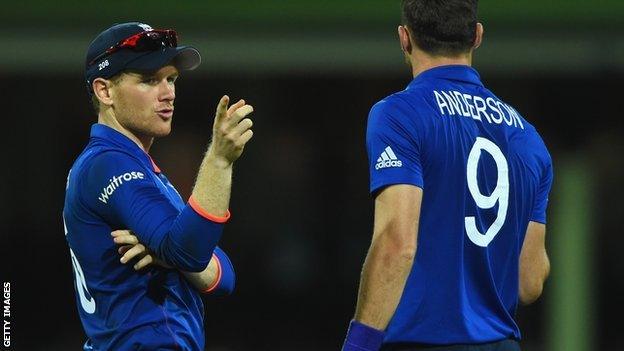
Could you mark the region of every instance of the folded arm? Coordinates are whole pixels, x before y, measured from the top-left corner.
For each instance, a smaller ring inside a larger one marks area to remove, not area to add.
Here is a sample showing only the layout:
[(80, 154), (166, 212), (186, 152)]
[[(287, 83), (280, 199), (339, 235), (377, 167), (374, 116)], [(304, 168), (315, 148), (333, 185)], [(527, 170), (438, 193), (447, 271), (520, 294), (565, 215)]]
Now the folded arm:
[[(235, 274), (232, 263), (226, 253), (218, 247), (215, 247), (212, 258), (209, 264), (203, 271), (197, 272), (189, 272), (180, 270), (180, 272), (185, 278), (195, 289), (204, 293), (209, 293), (217, 295), (228, 295), (232, 293), (235, 283)], [(130, 230), (119, 230), (111, 232), (114, 243), (120, 245), (118, 251), (121, 256), (120, 261), (123, 264), (133, 263), (133, 268), (138, 271), (150, 266), (156, 265), (169, 269), (173, 268), (160, 259), (146, 247), (140, 243), (138, 238)]]
[(229, 99), (225, 95), (219, 103), (213, 129), (212, 142), (205, 156), (197, 176), (195, 187), (187, 205), (180, 212), (159, 188), (160, 180), (153, 176), (140, 159), (125, 150), (108, 150), (92, 157), (90, 166), (84, 175), (82, 195), (85, 205), (101, 216), (115, 229), (130, 229), (139, 237), (139, 241), (145, 245), (167, 264), (185, 271), (196, 272), (204, 271), (212, 258), (212, 253), (220, 238), (223, 230), (223, 224), (230, 218), (228, 209), (231, 189), (232, 165), (241, 154), (245, 145), (252, 136), (250, 119), (244, 117), (254, 110), (242, 100), (228, 108)]

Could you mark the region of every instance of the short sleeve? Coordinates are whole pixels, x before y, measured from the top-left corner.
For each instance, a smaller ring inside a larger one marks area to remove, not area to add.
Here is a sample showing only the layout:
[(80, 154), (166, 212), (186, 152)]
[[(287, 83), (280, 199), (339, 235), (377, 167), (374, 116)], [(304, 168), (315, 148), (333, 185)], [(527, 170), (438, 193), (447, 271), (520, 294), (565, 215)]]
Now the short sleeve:
[(546, 222), (546, 212), (548, 201), (548, 197), (552, 186), (553, 178), (553, 173), (552, 160), (548, 154), (544, 165), (542, 171), (541, 179), (538, 187), (531, 217), (531, 221), (537, 222), (545, 224)]
[(410, 184), (422, 188), (424, 184), (420, 154), (420, 144), (415, 125), (406, 115), (405, 111), (398, 108), (392, 103), (386, 100), (382, 100), (371, 109), (368, 119), (366, 141), (369, 164), (370, 184), (370, 192), (374, 193), (386, 186), (396, 184)]

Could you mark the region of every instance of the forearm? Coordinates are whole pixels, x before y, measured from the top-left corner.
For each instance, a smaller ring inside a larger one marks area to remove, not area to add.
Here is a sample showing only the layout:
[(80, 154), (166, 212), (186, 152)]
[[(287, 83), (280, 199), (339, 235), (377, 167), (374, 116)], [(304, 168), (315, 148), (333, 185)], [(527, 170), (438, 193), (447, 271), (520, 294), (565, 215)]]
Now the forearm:
[(230, 215), (228, 209), (230, 196), (232, 176), (232, 164), (215, 157), (210, 147), (202, 162), (192, 194), (189, 200), (189, 206), (193, 211), (184, 210), (176, 222), (181, 225), (171, 227), (172, 231), (165, 243), (169, 244), (159, 253), (167, 262), (180, 269), (187, 271), (192, 271), (193, 280), (199, 284), (203, 281), (210, 278), (208, 265), (223, 230), (223, 224), (228, 220)]
[(246, 104), (242, 99), (228, 108), (229, 97), (223, 96), (219, 103), (213, 127), (212, 141), (201, 164), (191, 198), (192, 202), (196, 204), (208, 214), (219, 217), (229, 217), (228, 209), (230, 198), (232, 179), (232, 170), (233, 164), (241, 155), (245, 145), (253, 135), (251, 129), (253, 122), (246, 116), (253, 111), (253, 107)]
[[(213, 250), (221, 235), (223, 225), (229, 218), (230, 214), (228, 209), (229, 205), (232, 180), (232, 170), (233, 164), (241, 155), (245, 145), (253, 135), (251, 128), (253, 124), (251, 120), (245, 117), (254, 110), (242, 100), (228, 108), (229, 97), (223, 96), (219, 103), (213, 126), (212, 142), (202, 161), (192, 193), (189, 204), (195, 212), (205, 219), (221, 226), (212, 231), (207, 231), (204, 238), (193, 238), (189, 236), (182, 239), (174, 239), (183, 250), (186, 257), (192, 261), (193, 265), (187, 265), (190, 269), (177, 265), (178, 268), (197, 272), (204, 271), (209, 262)], [(196, 245), (198, 240), (202, 242), (201, 246)]]
[(199, 291), (206, 293), (210, 293), (218, 295), (227, 295), (232, 293), (235, 283), (235, 275), (232, 263), (226, 253), (217, 246), (214, 251), (213, 256), (209, 264), (205, 270), (201, 272), (190, 272), (182, 271), (182, 273), (189, 282)]
[(152, 250), (168, 264), (182, 270), (197, 272), (204, 271), (208, 265), (213, 255), (213, 251), (221, 237), (227, 217), (223, 218), (218, 218), (205, 213), (202, 209), (192, 205), (191, 200), (188, 205), (184, 208), (175, 220), (159, 244)]
[(545, 241), (546, 229), (544, 224), (534, 222), (530, 222), (527, 229), (519, 260), (519, 299), (521, 303), (527, 305), (537, 300), (542, 293), (544, 283), (548, 276), (550, 271), (550, 262), (545, 247)]
[(161, 250), (157, 251), (160, 257), (164, 258), (166, 262), (182, 270), (192, 272), (193, 280), (201, 284), (203, 280), (210, 278), (208, 266), (216, 246), (222, 234), (224, 224), (229, 218), (229, 204), (232, 176), (232, 164), (225, 161), (215, 156), (210, 147), (202, 162), (192, 194), (188, 205), (177, 218), (163, 243)]
[(400, 242), (387, 235), (380, 235), (374, 238), (363, 266), (355, 316), (355, 320), (379, 330), (385, 330), (397, 307), (414, 260), (415, 250), (414, 245), (404, 245)]
[(528, 305), (536, 301), (542, 295), (544, 284), (550, 273), (550, 262), (546, 252), (542, 252), (538, 257), (524, 258), (526, 260), (532, 259), (531, 265), (527, 264), (522, 265), (520, 272), (519, 301), (524, 305)]
[(227, 217), (231, 191), (233, 164), (215, 155), (212, 147), (210, 147), (205, 155), (200, 167), (192, 194), (192, 198), (197, 205), (207, 213), (219, 217)]
[(188, 282), (197, 290), (203, 292), (209, 289), (214, 286), (218, 278), (220, 271), (216, 261), (213, 256), (208, 266), (203, 271), (199, 272), (192, 272), (181, 270), (180, 271)]

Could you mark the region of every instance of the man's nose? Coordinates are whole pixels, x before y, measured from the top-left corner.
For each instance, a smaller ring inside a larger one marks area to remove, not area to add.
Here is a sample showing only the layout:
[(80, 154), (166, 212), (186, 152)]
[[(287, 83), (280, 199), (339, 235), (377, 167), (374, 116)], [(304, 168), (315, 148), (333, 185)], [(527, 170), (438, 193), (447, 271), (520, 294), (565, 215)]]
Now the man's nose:
[(160, 100), (167, 101), (176, 99), (175, 98), (175, 85), (166, 80), (162, 83), (161, 82)]

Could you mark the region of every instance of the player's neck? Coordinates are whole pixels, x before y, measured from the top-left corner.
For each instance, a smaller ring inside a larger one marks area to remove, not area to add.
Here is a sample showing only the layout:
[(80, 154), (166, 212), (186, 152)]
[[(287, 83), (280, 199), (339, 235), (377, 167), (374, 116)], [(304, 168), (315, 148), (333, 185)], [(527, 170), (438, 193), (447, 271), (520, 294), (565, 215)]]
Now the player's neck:
[(427, 70), (437, 67), (451, 65), (460, 65), (471, 66), (472, 62), (472, 54), (467, 54), (454, 57), (440, 56), (431, 56), (420, 52), (415, 54), (409, 58), (411, 63), (412, 73), (413, 77), (417, 76), (421, 73)]
[(130, 130), (121, 125), (115, 117), (112, 112), (101, 112), (98, 116), (98, 123), (102, 124), (114, 129), (127, 137), (140, 147), (144, 152), (149, 153), (150, 148), (153, 142), (154, 138), (147, 136), (137, 135)]

